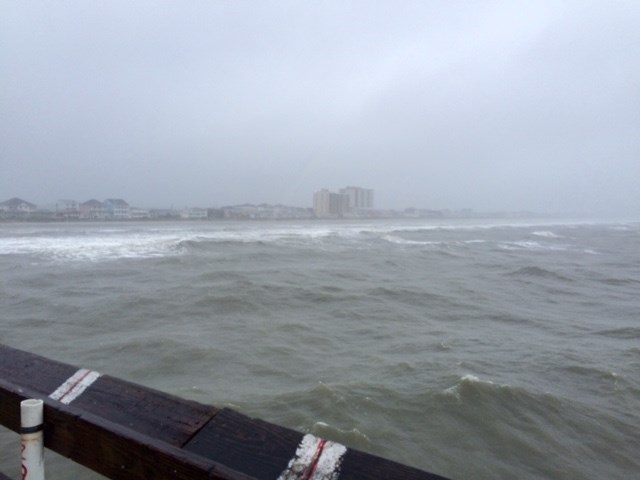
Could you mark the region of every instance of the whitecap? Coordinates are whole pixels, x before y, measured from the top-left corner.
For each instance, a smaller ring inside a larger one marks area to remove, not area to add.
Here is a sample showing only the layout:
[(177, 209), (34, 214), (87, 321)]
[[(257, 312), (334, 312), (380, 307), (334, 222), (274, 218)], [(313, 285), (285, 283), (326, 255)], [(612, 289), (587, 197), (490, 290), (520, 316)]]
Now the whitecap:
[(460, 391), (462, 387), (466, 384), (479, 384), (494, 385), (493, 381), (485, 381), (481, 380), (476, 376), (472, 374), (464, 374), (459, 380), (456, 384), (443, 390), (442, 394), (453, 397), (457, 400), (460, 400)]
[(333, 426), (323, 421), (316, 421), (311, 430), (312, 433), (317, 434), (323, 437), (327, 437), (336, 438), (340, 441), (351, 443), (368, 444), (371, 442), (370, 437), (355, 427), (350, 429), (341, 429)]
[(499, 243), (498, 247), (505, 250), (520, 250), (561, 251), (566, 251), (568, 246), (560, 245), (544, 245), (538, 242), (532, 241), (514, 241), (512, 242), (507, 242)]
[(172, 255), (177, 254), (175, 247), (179, 241), (174, 236), (136, 235), (94, 235), (92, 236), (42, 237), (36, 238), (5, 238), (0, 245), (0, 253), (5, 254), (29, 255), (46, 259), (56, 262), (63, 261), (83, 261), (96, 262), (124, 258), (145, 258)]
[(391, 235), (386, 235), (381, 238), (391, 243), (402, 245), (418, 245), (422, 246), (431, 245), (437, 245), (442, 244), (442, 242), (430, 241), (424, 241), (408, 240), (397, 236)]
[(549, 231), (536, 231), (532, 233), (532, 235), (540, 237), (549, 238), (563, 238), (562, 236), (554, 233), (555, 232)]

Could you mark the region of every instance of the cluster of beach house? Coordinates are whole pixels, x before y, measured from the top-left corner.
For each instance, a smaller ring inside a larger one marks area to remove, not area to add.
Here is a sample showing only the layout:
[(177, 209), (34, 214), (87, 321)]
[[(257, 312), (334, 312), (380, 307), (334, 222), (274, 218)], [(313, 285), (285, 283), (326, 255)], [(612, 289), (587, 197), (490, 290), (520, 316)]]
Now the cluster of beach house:
[(77, 220), (81, 221), (120, 220), (144, 220), (148, 219), (173, 220), (235, 219), (295, 219), (314, 218), (313, 210), (308, 208), (263, 204), (258, 205), (246, 204), (216, 208), (187, 208), (179, 210), (169, 209), (145, 209), (134, 207), (124, 200), (117, 198), (112, 198), (101, 201), (93, 199), (81, 203), (74, 200), (58, 200), (55, 205), (48, 208), (39, 208), (32, 203), (16, 197), (0, 203), (0, 220), (38, 220), (42, 221), (55, 220)]
[(19, 198), (13, 198), (0, 203), (0, 217), (12, 219), (30, 218), (53, 219), (84, 219), (88, 220), (105, 219), (116, 219), (149, 218), (149, 210), (133, 208), (125, 201), (121, 199), (108, 199), (103, 202), (94, 199), (81, 203), (71, 200), (59, 200), (53, 209), (45, 209), (39, 208), (34, 204)]
[(124, 199), (106, 199), (103, 203), (95, 199), (92, 199), (82, 203), (71, 200), (60, 200), (56, 202), (55, 209), (56, 216), (66, 219), (76, 219), (97, 220), (112, 219), (116, 220), (149, 218), (150, 214), (149, 210), (131, 207)]
[(83, 202), (78, 202), (74, 200), (59, 200), (51, 208), (39, 208), (34, 204), (19, 198), (13, 198), (0, 203), (0, 219), (10, 219), (19, 220), (23, 219), (40, 220), (134, 220), (172, 218), (199, 219), (208, 218), (209, 214), (208, 209), (198, 208), (192, 208), (179, 211), (156, 209), (150, 210), (131, 206), (127, 201), (119, 198), (111, 198), (101, 201), (94, 199)]

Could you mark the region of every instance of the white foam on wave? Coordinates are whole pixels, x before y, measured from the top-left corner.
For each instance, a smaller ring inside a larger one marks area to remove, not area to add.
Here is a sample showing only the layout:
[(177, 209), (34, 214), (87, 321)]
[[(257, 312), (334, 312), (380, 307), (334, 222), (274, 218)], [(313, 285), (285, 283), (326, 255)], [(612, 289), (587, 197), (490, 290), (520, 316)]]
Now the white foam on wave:
[(311, 430), (313, 433), (322, 436), (336, 436), (337, 433), (341, 437), (348, 439), (352, 442), (357, 441), (368, 444), (371, 440), (367, 435), (356, 428), (348, 429), (340, 429), (322, 421), (316, 421)]
[(51, 237), (39, 237), (5, 238), (0, 241), (0, 254), (29, 255), (55, 261), (85, 261), (96, 262), (124, 258), (144, 258), (164, 256), (177, 254), (176, 246), (180, 239), (175, 236), (141, 235), (127, 235), (110, 233), (103, 235)]
[(472, 374), (464, 374), (459, 380), (456, 384), (443, 390), (442, 393), (447, 396), (451, 396), (460, 401), (460, 391), (462, 387), (466, 384), (476, 384), (495, 385), (493, 381), (480, 380), (480, 378)]
[(431, 245), (441, 245), (445, 242), (435, 241), (426, 241), (408, 240), (397, 236), (391, 235), (383, 235), (382, 239), (391, 243), (402, 245), (418, 245), (422, 246)]
[(394, 235), (385, 235), (380, 237), (387, 242), (402, 245), (434, 246), (459, 246), (477, 244), (486, 243), (486, 240), (477, 239), (460, 241), (455, 240), (449, 241), (443, 241), (411, 240), (407, 239)]
[(158, 257), (179, 255), (185, 252), (184, 245), (189, 242), (198, 243), (216, 242), (286, 244), (315, 243), (334, 238), (353, 240), (362, 235), (362, 227), (345, 228), (341, 226), (289, 226), (277, 228), (257, 224), (248, 228), (245, 224), (230, 228), (206, 225), (196, 228), (119, 228), (61, 229), (57, 228), (19, 232), (15, 231), (10, 235), (0, 239), (0, 255), (31, 255), (45, 260), (62, 261), (104, 261), (108, 260)]
[(566, 251), (568, 247), (563, 245), (556, 245), (542, 244), (538, 242), (532, 241), (515, 241), (511, 242), (502, 242), (498, 244), (498, 247), (505, 250), (519, 250), (560, 251)]
[(303, 228), (295, 226), (280, 228), (265, 228), (261, 225), (254, 228), (243, 228), (224, 230), (215, 230), (200, 234), (192, 240), (199, 241), (224, 241), (244, 243), (273, 243), (304, 240), (319, 241), (329, 238), (355, 238), (363, 233), (358, 229), (351, 228), (313, 227), (305, 227)]
[(536, 231), (532, 233), (532, 235), (545, 238), (563, 238), (562, 236), (555, 233), (551, 231), (545, 230), (543, 231)]
[[(471, 374), (465, 374), (465, 375), (461, 377), (461, 381), (466, 381), (472, 383), (479, 383), (480, 381), (479, 377), (476, 376)], [(489, 382), (484, 382), (487, 383), (491, 384), (494, 382)]]
[[(258, 243), (289, 246), (310, 245), (321, 248), (368, 246), (371, 241), (381, 240), (396, 245), (428, 248), (451, 247), (464, 247), (489, 242), (483, 238), (457, 239), (431, 238), (428, 232), (450, 230), (477, 230), (509, 226), (502, 224), (465, 224), (393, 222), (361, 222), (278, 224), (238, 222), (238, 223), (217, 223), (160, 225), (85, 225), (22, 227), (3, 232), (5, 236), (0, 239), (0, 254), (22, 254), (60, 261), (100, 261), (122, 258), (142, 258), (179, 255), (188, 252), (189, 244), (224, 242), (243, 243)], [(567, 250), (567, 245), (556, 245), (550, 241), (545, 243), (543, 239), (551, 240), (560, 237), (550, 230), (540, 226), (539, 230), (532, 229), (540, 241), (505, 241), (497, 243), (499, 247), (508, 250)], [(421, 232), (426, 234), (420, 238), (414, 237)]]

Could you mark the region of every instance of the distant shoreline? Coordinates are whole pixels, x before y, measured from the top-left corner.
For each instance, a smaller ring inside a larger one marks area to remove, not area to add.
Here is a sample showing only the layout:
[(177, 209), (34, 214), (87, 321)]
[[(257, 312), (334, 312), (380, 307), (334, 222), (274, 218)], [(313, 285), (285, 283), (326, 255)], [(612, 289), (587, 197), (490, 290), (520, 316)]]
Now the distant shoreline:
[[(477, 213), (473, 215), (462, 215), (456, 214), (437, 216), (416, 216), (406, 215), (399, 212), (395, 214), (362, 216), (325, 217), (281, 217), (277, 218), (245, 217), (190, 218), (172, 217), (138, 218), (123, 218), (77, 219), (42, 217), (16, 218), (0, 218), (0, 224), (112, 224), (151, 223), (190, 223), (261, 222), (268, 223), (289, 222), (293, 221), (309, 223), (320, 222), (335, 222), (401, 220), (423, 220), (428, 221), (461, 220), (548, 220), (559, 219), (592, 220), (597, 219), (614, 221), (623, 219), (619, 217), (606, 217), (581, 214), (549, 214), (496, 212), (482, 213)], [(633, 220), (626, 221), (640, 221), (640, 219)]]

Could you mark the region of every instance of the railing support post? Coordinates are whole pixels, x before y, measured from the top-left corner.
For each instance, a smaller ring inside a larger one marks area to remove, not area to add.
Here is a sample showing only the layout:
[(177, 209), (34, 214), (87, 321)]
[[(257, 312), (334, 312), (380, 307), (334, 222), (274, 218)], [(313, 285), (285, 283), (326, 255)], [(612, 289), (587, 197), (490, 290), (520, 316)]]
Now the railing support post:
[(43, 400), (39, 399), (27, 399), (20, 402), (21, 422), (20, 436), (21, 442), (21, 466), (22, 470), (21, 475), (22, 480), (45, 480), (44, 461), (43, 424)]

